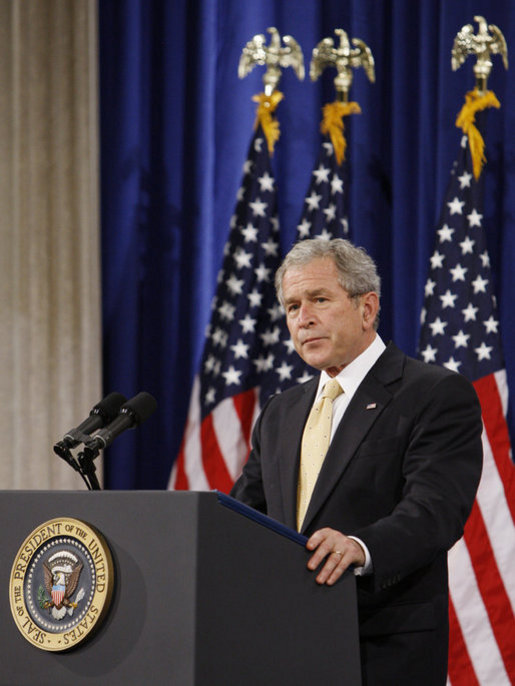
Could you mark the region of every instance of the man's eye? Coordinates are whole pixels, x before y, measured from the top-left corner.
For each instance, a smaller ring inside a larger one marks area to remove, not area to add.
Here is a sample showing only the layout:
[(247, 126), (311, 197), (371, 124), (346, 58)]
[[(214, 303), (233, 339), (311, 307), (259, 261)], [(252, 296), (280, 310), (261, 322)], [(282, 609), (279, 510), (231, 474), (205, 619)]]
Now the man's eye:
[(290, 304), (292, 305), (288, 305), (287, 310), (286, 310), (288, 314), (295, 312), (297, 309), (298, 311), (298, 305), (294, 304)]

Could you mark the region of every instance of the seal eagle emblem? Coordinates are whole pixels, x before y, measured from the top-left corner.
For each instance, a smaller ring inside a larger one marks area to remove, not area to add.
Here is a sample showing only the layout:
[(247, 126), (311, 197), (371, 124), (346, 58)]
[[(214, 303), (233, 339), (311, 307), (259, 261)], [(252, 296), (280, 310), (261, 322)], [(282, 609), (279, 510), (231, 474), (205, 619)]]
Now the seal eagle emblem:
[(64, 550), (49, 557), (48, 561), (42, 563), (44, 574), (44, 583), (46, 591), (51, 599), (46, 598), (39, 604), (45, 609), (49, 609), (56, 620), (62, 619), (67, 614), (71, 615), (84, 595), (84, 591), (79, 591), (76, 601), (72, 602), (71, 598), (77, 589), (83, 565), (75, 554)]

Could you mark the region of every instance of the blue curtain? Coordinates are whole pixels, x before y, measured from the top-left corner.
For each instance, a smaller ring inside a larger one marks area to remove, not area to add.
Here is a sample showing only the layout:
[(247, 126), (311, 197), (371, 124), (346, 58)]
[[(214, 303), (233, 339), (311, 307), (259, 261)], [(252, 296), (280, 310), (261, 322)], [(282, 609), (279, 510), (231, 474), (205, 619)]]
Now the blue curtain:
[[(108, 488), (165, 488), (182, 438), (192, 381), (199, 363), (210, 306), (256, 111), (251, 95), (261, 92), (263, 68), (257, 68), (244, 80), (237, 79), (237, 67), (242, 48), (252, 36), (272, 26), (300, 42), (308, 71), (313, 47), (337, 28), (368, 43), (376, 62), (376, 83), (371, 85), (362, 70), (355, 70), (351, 96), (363, 109), (347, 126), (349, 223), (353, 240), (366, 248), (377, 260), (384, 285), (380, 333), (385, 340), (392, 339), (408, 354), (416, 354), (421, 305), (435, 229), (453, 161), (457, 155), (462, 133), (453, 125), (466, 91), (474, 86), (471, 57), (456, 73), (451, 70), (451, 48), (457, 31), (479, 14), (502, 29), (510, 48), (515, 51), (515, 4), (504, 0), (447, 1), (443, 0), (259, 0), (99, 0), (104, 390), (119, 390), (129, 397), (144, 389), (157, 397), (159, 409), (145, 425), (120, 437), (107, 454), (105, 479)], [(512, 302), (515, 284), (515, 87), (497, 55), (488, 85), (501, 101), (501, 109), (487, 113), (485, 225), (496, 283), (512, 408), (515, 402), (515, 320)], [(318, 82), (299, 82), (292, 69), (286, 69), (279, 86), (286, 97), (277, 110), (282, 133), (273, 160), (278, 187), (282, 251), (292, 244), (320, 142), (321, 105), (334, 99), (334, 70), (327, 70)]]

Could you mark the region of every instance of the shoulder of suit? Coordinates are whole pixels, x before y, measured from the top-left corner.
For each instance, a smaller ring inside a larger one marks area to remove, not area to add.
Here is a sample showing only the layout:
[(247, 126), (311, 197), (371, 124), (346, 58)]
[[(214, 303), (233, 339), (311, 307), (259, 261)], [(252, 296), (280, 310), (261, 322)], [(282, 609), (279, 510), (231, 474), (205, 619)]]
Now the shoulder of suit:
[(406, 355), (405, 358), (405, 365), (407, 370), (415, 372), (420, 375), (432, 378), (458, 377), (465, 378), (463, 375), (457, 372), (450, 370), (443, 366), (435, 364), (427, 363), (423, 361)]
[(426, 363), (417, 359), (406, 357), (405, 370), (405, 380), (412, 386), (418, 388), (421, 393), (425, 393), (431, 396), (448, 397), (470, 397), (471, 402), (477, 401), (477, 395), (473, 385), (467, 377), (460, 373), (448, 369), (439, 365)]
[(390, 368), (396, 365), (403, 371), (401, 373), (404, 378), (410, 378), (429, 382), (434, 384), (444, 379), (456, 379), (457, 383), (471, 384), (462, 374), (448, 369), (440, 365), (427, 363), (421, 360), (408, 356), (393, 343), (389, 343), (380, 359), (383, 363), (382, 366)]

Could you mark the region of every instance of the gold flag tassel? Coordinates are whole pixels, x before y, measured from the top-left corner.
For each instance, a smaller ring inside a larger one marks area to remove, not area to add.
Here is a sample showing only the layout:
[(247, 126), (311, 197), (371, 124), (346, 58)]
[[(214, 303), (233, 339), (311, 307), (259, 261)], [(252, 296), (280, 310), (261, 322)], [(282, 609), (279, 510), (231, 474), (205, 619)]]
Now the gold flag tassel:
[(329, 135), (334, 151), (336, 160), (339, 166), (345, 159), (345, 154), (347, 143), (344, 134), (344, 126), (343, 117), (353, 114), (361, 114), (361, 108), (357, 102), (346, 102), (337, 101), (326, 104), (323, 108), (323, 116), (320, 128), (322, 134)]
[(353, 114), (361, 113), (361, 109), (358, 103), (349, 101), (348, 95), (352, 82), (354, 68), (363, 67), (370, 82), (375, 82), (375, 69), (373, 56), (370, 49), (361, 39), (352, 38), (352, 48), (347, 34), (343, 29), (337, 28), (334, 32), (340, 39), (337, 47), (332, 37), (327, 37), (321, 40), (313, 50), (310, 66), (310, 76), (313, 81), (317, 80), (326, 67), (336, 67), (337, 75), (334, 80), (334, 84), (337, 95), (336, 101), (325, 105), (320, 129), (323, 135), (329, 135), (333, 147), (336, 160), (339, 166), (345, 159), (345, 153), (347, 145), (344, 133), (343, 117)]
[(276, 108), (284, 97), (282, 92), (275, 90), (268, 96), (264, 92), (256, 95), (251, 99), (258, 103), (256, 113), (255, 130), (260, 124), (266, 138), (269, 152), (271, 156), (274, 150), (274, 146), (280, 136), (280, 128), (279, 123), (274, 115)]
[(282, 74), (281, 69), (291, 66), (300, 80), (304, 80), (304, 60), (301, 47), (293, 37), (288, 35), (281, 37), (275, 26), (267, 29), (270, 34), (270, 44), (266, 46), (266, 40), (264, 34), (256, 34), (243, 48), (238, 67), (238, 76), (243, 79), (256, 65), (267, 66), (263, 77), (264, 87), (264, 92), (253, 96), (253, 101), (258, 102), (255, 130), (260, 124), (267, 140), (269, 154), (273, 154), (274, 146), (280, 136), (279, 124), (274, 115), (276, 108), (283, 98), (283, 94), (276, 88)]
[(472, 91), (467, 92), (465, 96), (465, 103), (457, 117), (456, 122), (456, 126), (461, 129), (468, 138), (472, 161), (474, 177), (478, 180), (486, 160), (484, 152), (485, 143), (481, 134), (475, 124), (475, 119), (476, 113), (491, 107), (500, 108), (500, 103), (493, 91), (485, 91), (480, 93), (477, 88)]
[(500, 28), (493, 24), (488, 24), (484, 17), (477, 15), (473, 18), (478, 24), (478, 31), (474, 35), (474, 27), (470, 24), (466, 24), (458, 31), (453, 43), (451, 64), (454, 71), (458, 69), (466, 60), (470, 56), (476, 56), (476, 62), (473, 68), (476, 81), (474, 90), (467, 92), (465, 98), (465, 102), (456, 120), (456, 126), (461, 129), (468, 138), (472, 161), (474, 178), (478, 180), (486, 160), (484, 153), (484, 139), (475, 125), (475, 117), (476, 113), (490, 107), (500, 108), (500, 103), (493, 92), (487, 90), (487, 81), (493, 65), (491, 59), (492, 54), (501, 54), (504, 66), (508, 68), (507, 44)]

